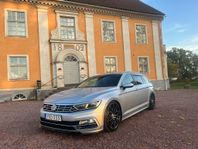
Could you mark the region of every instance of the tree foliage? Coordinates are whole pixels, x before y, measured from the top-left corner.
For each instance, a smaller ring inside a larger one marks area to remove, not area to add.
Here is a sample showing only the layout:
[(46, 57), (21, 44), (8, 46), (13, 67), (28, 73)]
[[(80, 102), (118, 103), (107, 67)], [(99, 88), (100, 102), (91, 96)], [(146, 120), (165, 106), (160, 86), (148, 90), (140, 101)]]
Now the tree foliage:
[(172, 78), (176, 77), (177, 78), (180, 80), (190, 80), (198, 77), (198, 55), (193, 53), (192, 51), (182, 49), (178, 48), (173, 48), (172, 50), (167, 52), (168, 64), (169, 77)]

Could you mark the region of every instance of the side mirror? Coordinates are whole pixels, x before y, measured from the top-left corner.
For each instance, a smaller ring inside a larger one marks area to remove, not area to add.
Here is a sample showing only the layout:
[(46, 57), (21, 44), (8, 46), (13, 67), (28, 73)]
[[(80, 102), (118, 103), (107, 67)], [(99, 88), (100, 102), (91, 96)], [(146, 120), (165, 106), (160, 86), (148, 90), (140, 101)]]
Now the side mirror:
[(122, 85), (121, 88), (126, 89), (126, 88), (130, 88), (134, 87), (134, 84), (133, 83), (129, 83), (129, 84)]

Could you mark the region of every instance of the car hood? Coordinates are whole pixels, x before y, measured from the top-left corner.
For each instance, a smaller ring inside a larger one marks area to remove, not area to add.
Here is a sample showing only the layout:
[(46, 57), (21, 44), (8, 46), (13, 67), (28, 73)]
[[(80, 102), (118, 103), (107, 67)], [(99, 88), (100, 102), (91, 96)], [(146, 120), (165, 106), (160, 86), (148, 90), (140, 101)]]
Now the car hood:
[(101, 95), (103, 95), (105, 94), (113, 91), (116, 90), (116, 87), (99, 87), (97, 88), (75, 88), (68, 90), (57, 93), (47, 98), (44, 102), (47, 103), (64, 104), (74, 104), (90, 102), (92, 101)]

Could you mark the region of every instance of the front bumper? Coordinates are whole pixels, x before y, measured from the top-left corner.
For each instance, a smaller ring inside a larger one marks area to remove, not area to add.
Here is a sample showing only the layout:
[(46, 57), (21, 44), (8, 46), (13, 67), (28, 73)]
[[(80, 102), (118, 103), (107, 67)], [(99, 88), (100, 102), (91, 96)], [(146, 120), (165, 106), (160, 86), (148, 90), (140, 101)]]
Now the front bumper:
[[(84, 111), (71, 113), (64, 113), (48, 112), (41, 109), (40, 114), (40, 122), (41, 126), (46, 128), (60, 131), (73, 132), (79, 132), (85, 134), (91, 133), (95, 133), (103, 130), (104, 118), (104, 110), (102, 106), (100, 105), (97, 109)], [(62, 121), (57, 121), (47, 120), (46, 118), (46, 114), (48, 114), (61, 115), (62, 119)], [(79, 122), (85, 121), (87, 120), (92, 120), (92, 123), (86, 123), (82, 124)]]

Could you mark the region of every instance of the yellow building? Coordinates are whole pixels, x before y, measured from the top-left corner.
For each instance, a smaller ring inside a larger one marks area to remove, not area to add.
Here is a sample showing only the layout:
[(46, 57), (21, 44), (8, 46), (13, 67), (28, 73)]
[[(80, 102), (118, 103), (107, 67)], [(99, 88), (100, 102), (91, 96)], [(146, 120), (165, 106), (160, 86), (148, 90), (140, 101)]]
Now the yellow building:
[(1, 64), (0, 77), (0, 98), (25, 98), (29, 97), (32, 91), (36, 86), (37, 80), (41, 80), (42, 85), (42, 90), (49, 90), (55, 88), (61, 88), (70, 84), (76, 84), (90, 76), (97, 74), (128, 71), (140, 72), (145, 74), (153, 83), (156, 88), (165, 89), (168, 87), (168, 81), (166, 59), (162, 38), (162, 34), (161, 23), (165, 14), (137, 0), (125, 0), (119, 1), (113, 0), (109, 1), (105, 0), (0, 0), (0, 60)]

